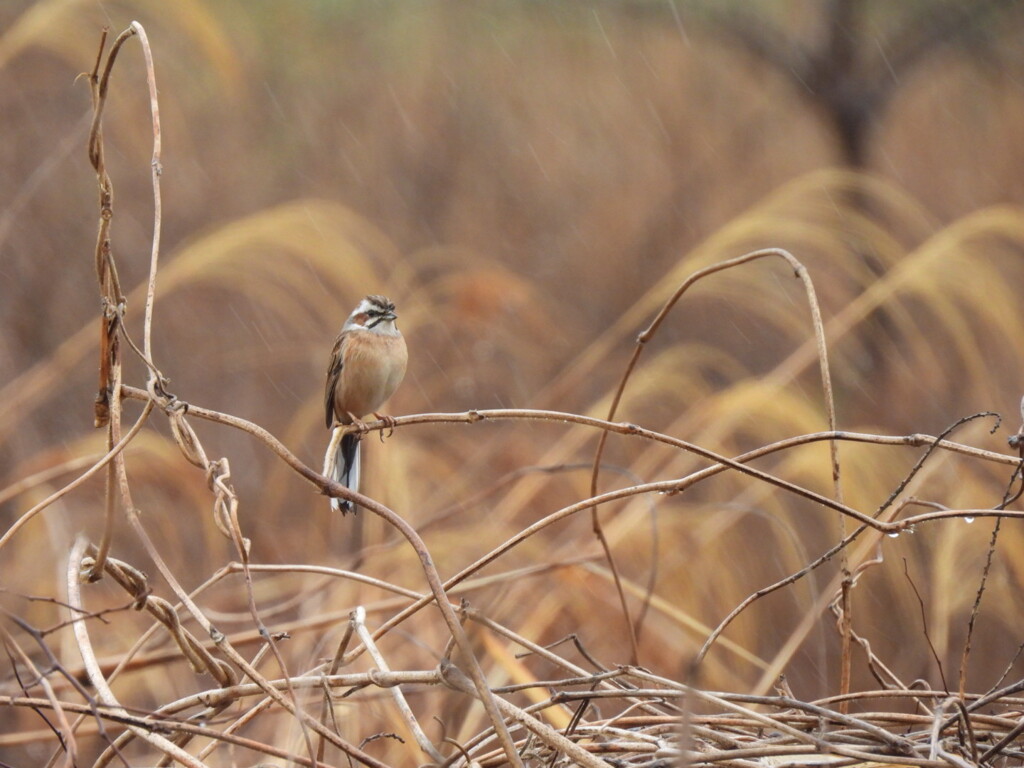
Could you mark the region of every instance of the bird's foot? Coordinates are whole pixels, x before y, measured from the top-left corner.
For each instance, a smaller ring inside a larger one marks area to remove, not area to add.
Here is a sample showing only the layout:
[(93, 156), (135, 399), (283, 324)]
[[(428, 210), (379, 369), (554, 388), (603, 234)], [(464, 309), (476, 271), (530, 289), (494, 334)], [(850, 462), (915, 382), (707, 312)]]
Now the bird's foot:
[(385, 430), (381, 430), (380, 435), (381, 442), (384, 442), (385, 437), (390, 438), (393, 434), (396, 423), (396, 419), (392, 416), (385, 414), (374, 412), (374, 416), (379, 420), (383, 422), (387, 433), (385, 436)]
[(358, 435), (360, 439), (369, 431), (369, 427), (367, 423), (360, 419), (350, 412), (346, 413), (351, 420), (349, 425), (353, 430), (354, 433)]

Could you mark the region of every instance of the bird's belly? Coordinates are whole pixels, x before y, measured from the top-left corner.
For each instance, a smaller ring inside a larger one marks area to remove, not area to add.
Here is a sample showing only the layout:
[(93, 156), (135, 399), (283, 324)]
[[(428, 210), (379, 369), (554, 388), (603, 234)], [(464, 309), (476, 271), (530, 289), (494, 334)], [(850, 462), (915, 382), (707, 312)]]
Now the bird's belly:
[(368, 347), (353, 350), (344, 364), (346, 368), (335, 394), (335, 405), (339, 420), (345, 421), (348, 413), (360, 418), (378, 409), (395, 391), (405, 372), (406, 356), (404, 340), (398, 337), (379, 340), (387, 347), (387, 354), (381, 354), (381, 349), (372, 350)]

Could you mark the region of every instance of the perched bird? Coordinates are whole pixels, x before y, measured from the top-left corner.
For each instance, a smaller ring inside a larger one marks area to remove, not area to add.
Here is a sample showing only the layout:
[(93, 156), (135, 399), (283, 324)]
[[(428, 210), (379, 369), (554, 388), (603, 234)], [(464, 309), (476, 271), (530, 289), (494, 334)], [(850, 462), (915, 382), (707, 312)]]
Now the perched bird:
[[(363, 299), (348, 318), (335, 342), (327, 372), (325, 395), (326, 426), (329, 430), (337, 425), (362, 425), (361, 419), (370, 413), (385, 421), (390, 419), (376, 412), (393, 393), (403, 378), (407, 363), (406, 343), (395, 323), (397, 317), (394, 303), (382, 296), (370, 295)], [(359, 489), (361, 433), (349, 432), (342, 437), (333, 466), (329, 468), (331, 478), (355, 491)], [(332, 498), (331, 506), (344, 514), (356, 509), (350, 501)]]

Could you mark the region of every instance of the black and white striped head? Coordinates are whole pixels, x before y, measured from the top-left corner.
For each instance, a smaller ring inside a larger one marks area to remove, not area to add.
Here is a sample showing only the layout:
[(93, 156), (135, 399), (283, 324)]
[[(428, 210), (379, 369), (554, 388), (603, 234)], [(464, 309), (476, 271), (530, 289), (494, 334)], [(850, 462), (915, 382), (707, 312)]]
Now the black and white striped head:
[(390, 299), (379, 295), (371, 295), (364, 298), (349, 317), (345, 324), (343, 330), (360, 329), (369, 330), (380, 333), (397, 333), (395, 305)]

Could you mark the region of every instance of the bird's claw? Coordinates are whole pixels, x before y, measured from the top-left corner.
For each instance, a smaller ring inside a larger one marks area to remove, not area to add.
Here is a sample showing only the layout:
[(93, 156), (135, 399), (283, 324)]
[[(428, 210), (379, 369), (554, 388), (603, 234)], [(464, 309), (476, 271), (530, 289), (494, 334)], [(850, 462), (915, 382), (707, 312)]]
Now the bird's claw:
[(385, 429), (380, 431), (380, 438), (381, 442), (392, 436), (396, 425), (396, 419), (390, 415), (374, 412), (374, 416), (383, 423)]
[(358, 434), (360, 438), (368, 432), (369, 428), (368, 424), (360, 419), (350, 412), (348, 414), (351, 420), (350, 425), (356, 434)]

